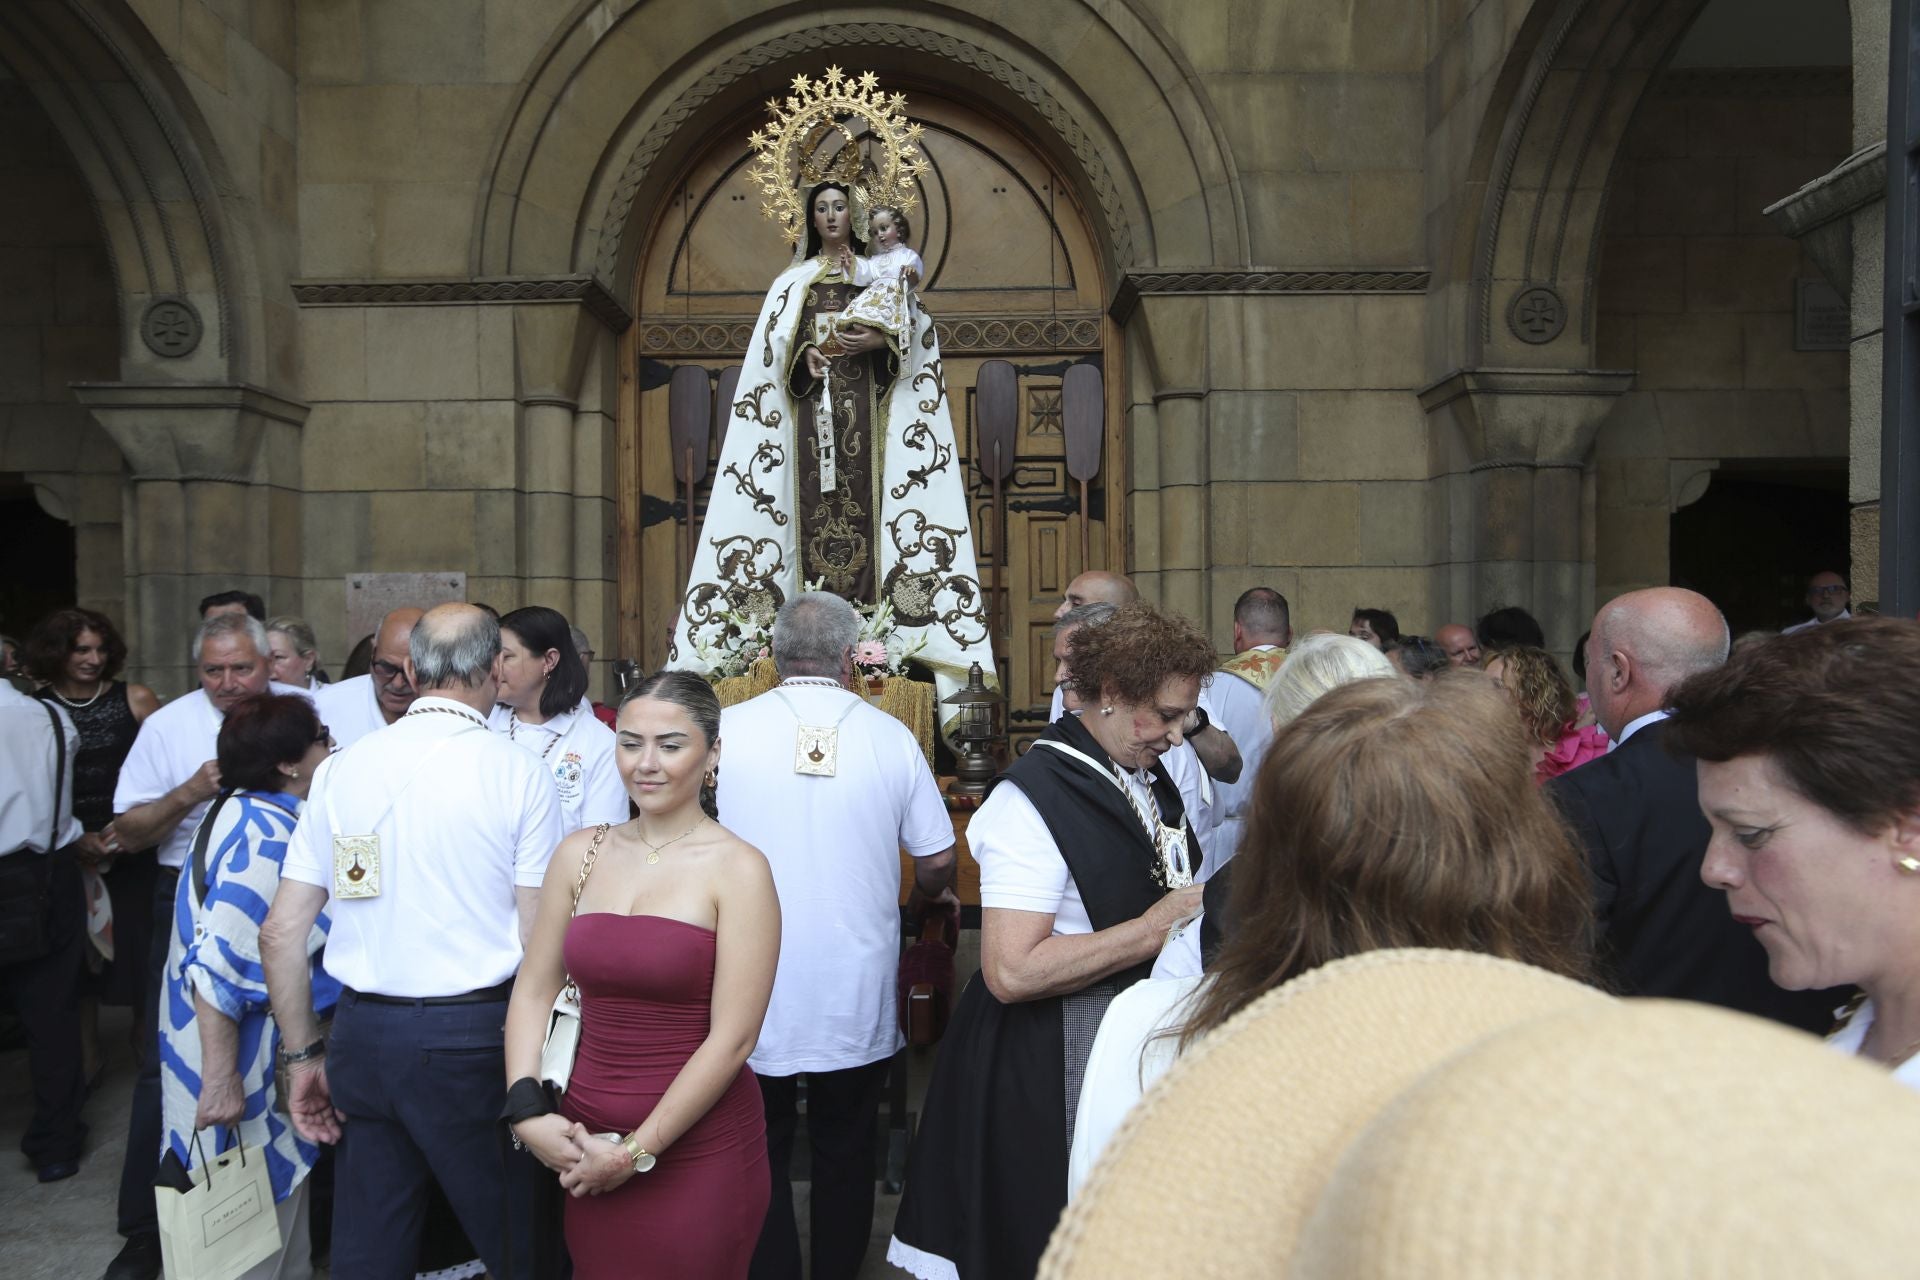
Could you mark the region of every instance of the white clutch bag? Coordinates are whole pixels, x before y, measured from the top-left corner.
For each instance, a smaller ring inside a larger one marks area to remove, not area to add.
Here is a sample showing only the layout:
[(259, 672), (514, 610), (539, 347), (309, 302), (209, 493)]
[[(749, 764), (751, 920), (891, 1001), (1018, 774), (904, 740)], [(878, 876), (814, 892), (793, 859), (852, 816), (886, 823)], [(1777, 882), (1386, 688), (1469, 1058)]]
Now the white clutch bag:
[[(582, 1032), (582, 1009), (579, 990), (569, 974), (554, 1002), (540, 1058), (540, 1079), (564, 1093), (569, 1081)], [(574, 889), (570, 920), (577, 914), (579, 899), (595, 862), (600, 845), (611, 824), (602, 823), (597, 828), (582, 861), (582, 866)]]
[(578, 990), (570, 978), (563, 986), (552, 1007), (546, 1036), (541, 1053), (540, 1078), (563, 1093), (567, 1087), (581, 1035), (581, 1008)]

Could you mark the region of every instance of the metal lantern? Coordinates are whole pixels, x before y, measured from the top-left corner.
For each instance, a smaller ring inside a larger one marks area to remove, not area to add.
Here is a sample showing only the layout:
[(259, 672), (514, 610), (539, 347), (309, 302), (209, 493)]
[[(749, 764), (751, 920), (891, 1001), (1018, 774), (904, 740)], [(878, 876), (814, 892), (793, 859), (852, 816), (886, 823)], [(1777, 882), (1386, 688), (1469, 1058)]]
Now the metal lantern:
[(996, 736), (994, 711), (1001, 697), (984, 684), (980, 663), (972, 663), (967, 684), (942, 700), (942, 705), (957, 707), (957, 716), (948, 738), (956, 753), (956, 782), (951, 789), (954, 794), (982, 796), (997, 771), (990, 748)]

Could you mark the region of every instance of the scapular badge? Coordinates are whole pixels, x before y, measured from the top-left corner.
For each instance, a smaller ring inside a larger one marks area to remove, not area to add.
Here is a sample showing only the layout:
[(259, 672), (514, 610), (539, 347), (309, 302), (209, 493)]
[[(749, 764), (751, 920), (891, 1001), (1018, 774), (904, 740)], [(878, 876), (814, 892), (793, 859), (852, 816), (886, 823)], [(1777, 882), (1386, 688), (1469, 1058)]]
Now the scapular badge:
[(794, 769), (797, 774), (831, 777), (837, 774), (837, 726), (820, 726), (800, 724), (796, 732)]

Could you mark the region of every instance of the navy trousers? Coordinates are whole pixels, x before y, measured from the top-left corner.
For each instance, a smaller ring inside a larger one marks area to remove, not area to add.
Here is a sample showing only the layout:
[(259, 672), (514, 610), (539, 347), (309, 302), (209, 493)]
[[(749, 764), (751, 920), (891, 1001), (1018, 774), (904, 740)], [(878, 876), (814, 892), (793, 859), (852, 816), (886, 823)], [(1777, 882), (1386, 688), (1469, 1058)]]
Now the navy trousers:
[(344, 994), (335, 1014), (326, 1067), (333, 1103), (346, 1117), (337, 1153), (332, 1258), (333, 1275), (361, 1280), (407, 1280), (414, 1275), (431, 1184), (436, 1178), (469, 1238), (495, 1280), (522, 1280), (533, 1275), (533, 1206), (543, 1170), (528, 1153), (513, 1151), (500, 1115), (505, 1103), (503, 1034), (506, 1000), (461, 1005), (391, 1004)]
[(163, 1125), (159, 1057), (159, 1014), (165, 966), (173, 930), (173, 912), (179, 869), (160, 867), (155, 882), (152, 929), (147, 965), (140, 1063), (134, 1087), (118, 1202), (118, 1230), (123, 1236), (159, 1233), (153, 1185), (161, 1157)]

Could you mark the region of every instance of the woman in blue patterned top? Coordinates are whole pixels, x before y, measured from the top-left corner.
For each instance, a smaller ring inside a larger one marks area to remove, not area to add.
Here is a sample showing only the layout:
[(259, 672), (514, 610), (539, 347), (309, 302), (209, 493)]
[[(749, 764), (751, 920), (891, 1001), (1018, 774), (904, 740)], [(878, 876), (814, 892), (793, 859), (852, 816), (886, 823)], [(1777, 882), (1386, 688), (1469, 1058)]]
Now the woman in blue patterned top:
[[(272, 1020), (259, 950), (259, 931), (278, 886), (287, 843), (316, 769), (332, 749), (330, 735), (305, 697), (272, 694), (245, 700), (227, 713), (218, 737), (217, 755), (223, 789), (196, 836), (194, 859), (183, 869), (176, 898), (161, 1022), (161, 1059), (166, 1149), (192, 1168), (194, 1133), (203, 1129), (198, 1151), (209, 1158), (239, 1141), (265, 1158), (279, 1212), (283, 1250), (243, 1276), (292, 1280), (310, 1275), (305, 1181), (320, 1151), (298, 1137), (276, 1099), (274, 1068), (281, 1038)], [(330, 918), (323, 912), (309, 937), (315, 1010), (324, 1018), (337, 1000), (340, 987), (319, 966)]]

